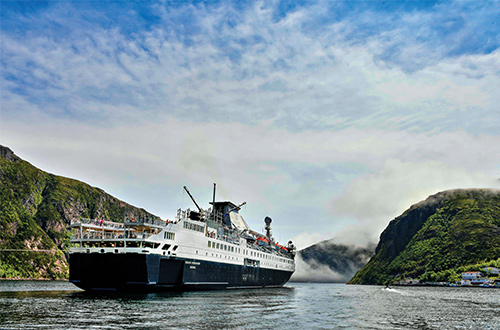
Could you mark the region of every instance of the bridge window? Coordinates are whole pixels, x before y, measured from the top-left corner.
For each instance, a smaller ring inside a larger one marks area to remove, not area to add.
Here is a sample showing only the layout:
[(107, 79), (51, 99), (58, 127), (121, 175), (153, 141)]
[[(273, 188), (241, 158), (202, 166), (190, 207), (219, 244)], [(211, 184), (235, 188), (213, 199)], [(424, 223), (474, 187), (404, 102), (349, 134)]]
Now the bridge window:
[(204, 226), (200, 225), (185, 221), (183, 225), (184, 228), (187, 229), (200, 232), (203, 233), (204, 231)]
[(164, 239), (173, 240), (175, 239), (175, 233), (166, 231), (164, 233)]

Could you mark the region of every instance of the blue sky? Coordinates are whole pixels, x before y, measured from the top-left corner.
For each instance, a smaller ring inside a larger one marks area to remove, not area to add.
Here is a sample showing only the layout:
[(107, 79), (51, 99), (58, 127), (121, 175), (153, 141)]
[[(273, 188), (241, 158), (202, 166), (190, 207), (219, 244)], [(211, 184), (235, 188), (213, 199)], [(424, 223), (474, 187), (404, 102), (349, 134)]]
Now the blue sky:
[(1, 5), (1, 87), (0, 142), (43, 170), (88, 182), (130, 203), (169, 219), (179, 207), (192, 207), (181, 188), (186, 184), (201, 201), (210, 201), (212, 182), (218, 182), (220, 198), (249, 203), (243, 213), (250, 224), (260, 230), (264, 216), (269, 215), (282, 240), (295, 239), (300, 248), (328, 237), (360, 245), (375, 241), (388, 222), (414, 203), (440, 190), (473, 187), (499, 188), (500, 168), (500, 70), (500, 6), (498, 1), (235, 1), (138, 1), (19, 2), (3, 1)]

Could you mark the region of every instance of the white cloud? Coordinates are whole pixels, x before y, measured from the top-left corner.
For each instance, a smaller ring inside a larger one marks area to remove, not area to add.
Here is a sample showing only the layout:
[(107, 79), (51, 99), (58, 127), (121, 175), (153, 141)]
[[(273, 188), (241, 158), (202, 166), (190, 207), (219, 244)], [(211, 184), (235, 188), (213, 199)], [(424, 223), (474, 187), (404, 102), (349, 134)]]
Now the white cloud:
[[(348, 185), (343, 193), (332, 201), (332, 211), (336, 214), (357, 219), (359, 221), (353, 225), (347, 226), (337, 234), (339, 242), (361, 245), (378, 240), (378, 236), (387, 225), (389, 221), (403, 213), (406, 209), (431, 195), (444, 190), (460, 188), (489, 188), (500, 189), (500, 182), (493, 172), (489, 173), (482, 171), (473, 171), (457, 165), (435, 161), (409, 162), (403, 162), (399, 160), (391, 159), (385, 163), (384, 169), (375, 173), (359, 177)], [(494, 171), (494, 166), (490, 169)]]
[[(330, 238), (333, 236), (333, 232), (322, 232), (324, 233), (315, 232), (311, 233), (306, 231), (302, 231), (299, 235), (295, 236), (292, 240), (297, 249), (300, 250), (304, 249), (312, 245)], [(310, 229), (314, 230), (314, 228)]]
[[(327, 14), (321, 4), (301, 8), (278, 21), (273, 20), (274, 8), (258, 2), (241, 12), (225, 5), (214, 8), (193, 5), (167, 10), (157, 5), (167, 27), (176, 14), (190, 13), (201, 28), (198, 32), (190, 35), (191, 44), (184, 43), (182, 34), (170, 32), (162, 25), (127, 36), (117, 28), (106, 29), (81, 22), (57, 20), (61, 23), (94, 28), (86, 32), (72, 28), (69, 36), (58, 38), (47, 36), (26, 36), (22, 39), (6, 34), (2, 46), (6, 63), (5, 68), (10, 75), (21, 77), (35, 107), (54, 116), (68, 116), (82, 120), (110, 123), (163, 119), (173, 116), (187, 120), (256, 123), (274, 118), (276, 124), (291, 130), (322, 130), (341, 127), (379, 127), (428, 131), (437, 128), (462, 127), (468, 131), (479, 132), (484, 123), (471, 113), (480, 113), (498, 126), (499, 117), (493, 115), (498, 98), (492, 86), (500, 84), (494, 69), (498, 61), (498, 51), (488, 55), (466, 55), (432, 62), (420, 70), (409, 73), (397, 66), (389, 66), (375, 57), (378, 52), (389, 47), (383, 35), (374, 32), (364, 43), (354, 43), (345, 37), (350, 33), (336, 25), (348, 25), (350, 18), (308, 31), (302, 27)], [(10, 95), (15, 88), (10, 81), (2, 94), (4, 98), (11, 97), (24, 98), (24, 95)], [(4, 113), (14, 117), (25, 110), (5, 107)], [(280, 89), (262, 89), (272, 82), (279, 83)], [(234, 17), (234, 27), (227, 25), (227, 15)], [(62, 5), (53, 15), (69, 10)], [(409, 12), (402, 20), (412, 22)], [(430, 21), (433, 17), (427, 13), (426, 20)], [(423, 45), (412, 39), (417, 47)], [(411, 34), (406, 28), (403, 35)], [(422, 51), (430, 51), (426, 45)]]
[[(277, 20), (274, 4), (257, 2), (238, 10), (229, 6), (184, 5), (173, 8), (155, 4), (161, 23), (128, 34), (118, 26), (105, 27), (76, 15), (68, 16), (71, 4), (55, 6), (42, 17), (25, 17), (23, 22), (30, 32), (22, 36), (2, 29), (1, 142), (44, 170), (89, 182), (166, 218), (181, 204), (191, 206), (189, 200), (183, 200), (181, 187), (186, 184), (196, 190), (200, 200), (211, 200), (211, 183), (217, 181), (221, 198), (250, 202), (247, 211), (258, 228), (264, 215), (271, 215), (281, 237), (295, 237), (299, 248), (336, 234), (347, 242), (375, 240), (386, 223), (410, 205), (435, 192), (449, 188), (491, 186), (500, 176), (500, 118), (497, 107), (500, 102), (499, 51), (447, 54), (460, 48), (460, 42), (440, 45), (438, 36), (424, 37), (433, 30), (431, 23), (447, 13), (412, 11), (404, 14), (355, 11), (336, 21), (322, 3), (304, 6)], [(42, 24), (50, 34), (35, 33)], [(54, 28), (52, 18), (68, 30)], [(181, 26), (178, 17), (190, 17)]]
[(312, 261), (309, 263), (304, 262), (302, 258), (298, 255), (295, 260), (296, 264), (296, 270), (292, 276), (291, 280), (294, 281), (321, 282), (345, 282), (349, 281), (352, 276), (352, 273), (342, 274), (331, 269), (329, 266)]
[[(98, 186), (133, 204), (143, 207), (163, 217), (171, 217), (178, 207), (192, 207), (188, 199), (183, 199), (181, 187), (186, 184), (195, 191), (200, 201), (211, 201), (211, 182), (218, 182), (219, 198), (249, 203), (245, 213), (251, 225), (260, 230), (263, 217), (269, 215), (275, 219), (274, 226), (277, 237), (285, 241), (292, 237), (300, 249), (318, 240), (340, 235), (343, 242), (361, 245), (374, 240), (389, 221), (410, 206), (429, 195), (445, 189), (471, 187), (495, 187), (495, 180), (499, 178), (499, 138), (490, 136), (473, 136), (462, 131), (434, 134), (370, 130), (366, 131), (352, 128), (333, 132), (292, 132), (267, 125), (261, 126), (226, 123), (194, 123), (171, 119), (157, 124), (146, 123), (110, 128), (79, 125), (66, 121), (29, 123), (5, 122), (2, 141), (20, 155), (37, 166), (52, 173), (73, 177)], [(340, 165), (351, 170), (343, 174)]]

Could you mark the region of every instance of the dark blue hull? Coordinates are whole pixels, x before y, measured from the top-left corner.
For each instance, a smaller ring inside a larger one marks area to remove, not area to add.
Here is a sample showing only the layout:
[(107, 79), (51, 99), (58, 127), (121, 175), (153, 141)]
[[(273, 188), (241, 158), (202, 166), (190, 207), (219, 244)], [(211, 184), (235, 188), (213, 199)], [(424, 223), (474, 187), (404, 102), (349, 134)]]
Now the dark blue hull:
[(70, 258), (70, 282), (85, 290), (147, 291), (201, 290), (236, 288), (267, 287), (279, 287), (284, 285), (292, 275), (291, 271), (276, 270), (250, 266), (246, 266), (200, 260), (184, 259), (148, 254), (125, 253), (121, 254), (107, 253), (71, 253)]

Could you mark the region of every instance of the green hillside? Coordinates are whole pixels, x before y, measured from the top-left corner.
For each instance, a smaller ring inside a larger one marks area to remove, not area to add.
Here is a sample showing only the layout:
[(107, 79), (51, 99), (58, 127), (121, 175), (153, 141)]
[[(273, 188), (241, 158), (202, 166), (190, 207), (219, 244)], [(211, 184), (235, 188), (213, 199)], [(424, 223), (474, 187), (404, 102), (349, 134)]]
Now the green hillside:
[(142, 209), (139, 209), (119, 200), (99, 189), (75, 180), (43, 172), (15, 155), (10, 149), (0, 146), (0, 278), (68, 278), (67, 252), (70, 234), (66, 228), (71, 220), (79, 217), (98, 218), (115, 221), (122, 221), (125, 215), (155, 217)]
[(375, 254), (368, 263), (351, 279), (350, 284), (384, 284), (398, 279), (413, 278), (423, 281), (457, 281), (463, 271), (478, 270), (485, 266), (500, 266), (500, 191), (469, 189), (447, 191), (431, 196), (426, 200), (413, 206), (391, 222), (381, 235)]

